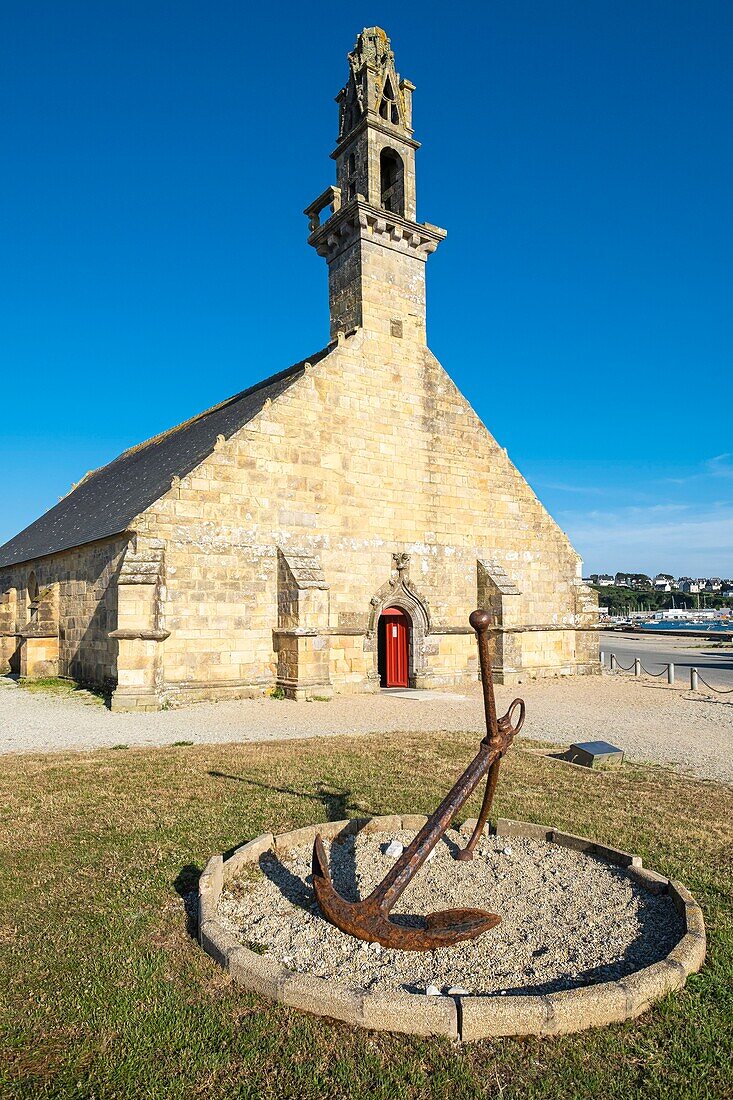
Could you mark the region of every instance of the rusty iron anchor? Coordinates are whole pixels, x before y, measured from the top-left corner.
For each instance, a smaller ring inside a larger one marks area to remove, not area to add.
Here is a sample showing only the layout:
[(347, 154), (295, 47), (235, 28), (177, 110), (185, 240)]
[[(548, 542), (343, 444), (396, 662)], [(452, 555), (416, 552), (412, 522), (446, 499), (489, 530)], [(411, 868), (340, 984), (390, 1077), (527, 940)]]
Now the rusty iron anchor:
[[(522, 727), (525, 715), (525, 701), (516, 698), (502, 717), (497, 719), (492, 674), (491, 614), (484, 610), (475, 610), (469, 620), (477, 636), (487, 732), (480, 744), (479, 752), (379, 885), (363, 900), (351, 903), (337, 892), (330, 877), (325, 849), (320, 834), (315, 837), (312, 861), (313, 887), (318, 904), (324, 916), (339, 929), (360, 939), (403, 950), (431, 950), (476, 937), (499, 923), (501, 916), (480, 909), (464, 908), (450, 909), (428, 914), (421, 928), (398, 923), (388, 916), (395, 903), (445, 832), (453, 818), (486, 774), (487, 784), (477, 824), (467, 846), (455, 857), (459, 860), (471, 860), (486, 822), (497, 783), (501, 759)], [(518, 709), (516, 724), (511, 720)]]

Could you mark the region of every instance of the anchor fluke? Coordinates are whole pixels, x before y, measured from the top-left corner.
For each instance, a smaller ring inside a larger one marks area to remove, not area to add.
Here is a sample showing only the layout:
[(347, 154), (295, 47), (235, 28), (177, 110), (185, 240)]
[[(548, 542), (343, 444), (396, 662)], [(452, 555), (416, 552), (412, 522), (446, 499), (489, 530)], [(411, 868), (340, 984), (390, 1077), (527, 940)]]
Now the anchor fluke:
[(501, 919), (498, 915), (476, 909), (449, 909), (426, 915), (423, 928), (394, 923), (373, 896), (359, 902), (349, 902), (336, 891), (330, 876), (322, 838), (317, 836), (314, 843), (313, 856), (313, 887), (321, 911), (328, 920), (341, 930), (367, 942), (378, 942), (385, 947), (406, 950), (433, 950), (451, 945), (466, 939), (472, 939), (499, 923)]

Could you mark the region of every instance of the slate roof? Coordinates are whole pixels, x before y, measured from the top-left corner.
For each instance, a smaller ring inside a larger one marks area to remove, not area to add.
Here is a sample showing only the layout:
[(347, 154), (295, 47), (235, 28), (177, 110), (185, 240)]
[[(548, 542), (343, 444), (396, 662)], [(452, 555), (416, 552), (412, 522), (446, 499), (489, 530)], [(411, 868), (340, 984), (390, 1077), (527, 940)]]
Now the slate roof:
[(168, 491), (174, 476), (184, 477), (212, 452), (218, 436), (229, 437), (253, 419), (268, 399), (274, 400), (303, 375), (306, 362), (317, 363), (333, 348), (329, 347), (187, 421), (125, 452), (113, 461), (90, 474), (57, 504), (0, 548), (0, 567), (31, 560), (122, 533), (133, 519)]

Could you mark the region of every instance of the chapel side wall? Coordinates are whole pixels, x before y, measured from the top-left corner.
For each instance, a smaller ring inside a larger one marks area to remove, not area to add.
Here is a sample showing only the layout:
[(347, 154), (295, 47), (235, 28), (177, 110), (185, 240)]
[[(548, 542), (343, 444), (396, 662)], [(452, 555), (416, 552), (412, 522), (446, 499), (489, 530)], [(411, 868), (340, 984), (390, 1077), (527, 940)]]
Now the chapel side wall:
[[(273, 631), (277, 623), (277, 561), (275, 544), (262, 545), (240, 541), (241, 531), (222, 520), (217, 535), (193, 522), (183, 538), (170, 535), (177, 526), (175, 517), (186, 516), (186, 526), (198, 508), (210, 515), (214, 510), (210, 499), (202, 506), (201, 495), (216, 496), (224, 483), (231, 492), (231, 483), (220, 481), (220, 467), (204, 489), (188, 488), (184, 478), (174, 500), (164, 501), (148, 527), (166, 540), (165, 629), (171, 632), (162, 649), (164, 695), (174, 702), (182, 691), (187, 701), (215, 697), (260, 695), (274, 685), (278, 666), (273, 643)], [(228, 507), (222, 507), (222, 515), (228, 514)]]
[[(29, 575), (33, 571), (40, 589), (58, 586), (58, 674), (107, 691), (117, 680), (117, 643), (107, 635), (115, 628), (117, 616), (117, 593), (116, 578), (128, 538), (121, 536), (42, 558), (0, 569), (0, 595), (13, 589), (17, 592), (15, 630), (20, 632), (28, 623), (28, 601), (26, 597)], [(21, 639), (15, 639), (16, 648)]]
[[(476, 676), (475, 642), (467, 624), (477, 598), (476, 559), (500, 562), (520, 590), (523, 624), (571, 626), (575, 615), (578, 558), (565, 537), (427, 349), (361, 331), (348, 339), (237, 433), (135, 521), (138, 531), (165, 540), (167, 562), (165, 680), (168, 689), (183, 684), (189, 697), (262, 691), (274, 682), (276, 667), (273, 632), (277, 624), (277, 547), (319, 555), (328, 585), (331, 676), (339, 690), (363, 690), (375, 660), (367, 631), (373, 595), (389, 580), (393, 552), (410, 553), (410, 579), (429, 607), (432, 628), (425, 645), (426, 671), (437, 686)], [(520, 635), (526, 671), (573, 671), (575, 631), (559, 630)]]

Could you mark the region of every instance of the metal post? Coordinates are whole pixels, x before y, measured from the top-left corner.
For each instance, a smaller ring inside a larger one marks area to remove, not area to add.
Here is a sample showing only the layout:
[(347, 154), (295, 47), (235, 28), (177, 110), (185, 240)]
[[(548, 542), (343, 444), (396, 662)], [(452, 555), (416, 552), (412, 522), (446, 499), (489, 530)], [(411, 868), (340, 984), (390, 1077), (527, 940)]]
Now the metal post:
[(641, 663), (640, 658), (634, 658), (634, 675), (638, 677), (641, 673)]
[(600, 662), (601, 668), (605, 668), (605, 652), (601, 650), (600, 653)]
[(697, 668), (691, 668), (690, 673), (690, 688), (693, 692), (698, 690), (698, 672)]
[(675, 668), (674, 663), (668, 663), (667, 678), (668, 684), (673, 685), (675, 681)]
[(616, 657), (614, 653), (610, 653), (610, 670), (615, 672), (617, 663), (616, 661)]

